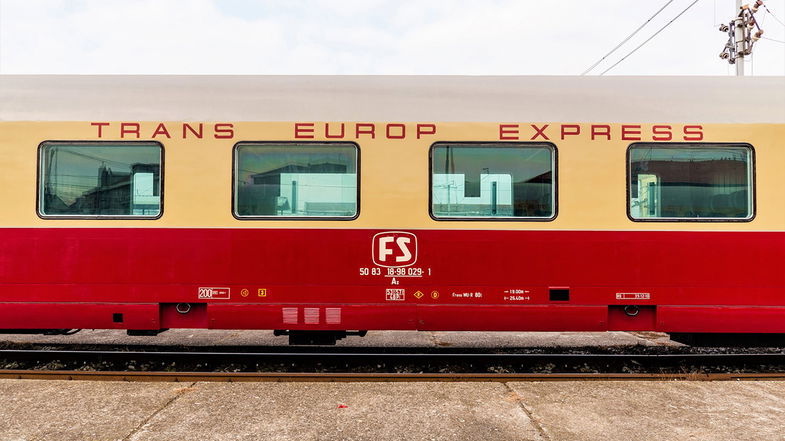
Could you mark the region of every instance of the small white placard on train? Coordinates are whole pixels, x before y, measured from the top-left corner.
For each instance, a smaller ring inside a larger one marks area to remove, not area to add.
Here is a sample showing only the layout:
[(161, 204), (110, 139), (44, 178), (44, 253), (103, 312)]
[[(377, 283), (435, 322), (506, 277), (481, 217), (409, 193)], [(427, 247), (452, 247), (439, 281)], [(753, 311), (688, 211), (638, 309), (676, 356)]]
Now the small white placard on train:
[(230, 288), (201, 287), (198, 287), (198, 299), (230, 299)]
[(386, 300), (389, 301), (404, 301), (405, 299), (405, 289), (386, 289)]
[(651, 297), (650, 293), (616, 293), (616, 300), (649, 300)]

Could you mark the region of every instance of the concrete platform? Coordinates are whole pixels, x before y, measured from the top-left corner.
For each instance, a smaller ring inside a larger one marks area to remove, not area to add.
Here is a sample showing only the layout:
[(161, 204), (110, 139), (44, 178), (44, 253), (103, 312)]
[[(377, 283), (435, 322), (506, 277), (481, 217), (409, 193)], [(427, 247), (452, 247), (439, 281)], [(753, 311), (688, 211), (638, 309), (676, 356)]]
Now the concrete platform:
[[(669, 340), (666, 334), (657, 333), (599, 332), (591, 333), (571, 332), (459, 332), (402, 331), (371, 331), (364, 337), (351, 336), (338, 342), (336, 346), (349, 347), (389, 347), (393, 346), (412, 347), (498, 347), (583, 346), (617, 346), (641, 344), (646, 345), (681, 345)], [(127, 336), (124, 330), (84, 330), (74, 335), (66, 336), (53, 336), (14, 334), (0, 335), (0, 341), (36, 343), (73, 344), (181, 345), (198, 346), (223, 345), (254, 346), (288, 346), (288, 337), (274, 337), (271, 331), (248, 331), (181, 329), (172, 329), (157, 336), (133, 337)]]
[(527, 410), (531, 418), (542, 430), (545, 439), (570, 441), (607, 440), (663, 441), (678, 440), (736, 441), (747, 440), (785, 440), (785, 382), (548, 382), (544, 383), (509, 383), (515, 397)]
[(785, 440), (785, 382), (547, 382), (479, 383), (193, 383), (189, 384), (11, 380), (0, 380), (0, 439), (5, 440), (268, 440), (554, 440), (575, 441), (744, 440)]

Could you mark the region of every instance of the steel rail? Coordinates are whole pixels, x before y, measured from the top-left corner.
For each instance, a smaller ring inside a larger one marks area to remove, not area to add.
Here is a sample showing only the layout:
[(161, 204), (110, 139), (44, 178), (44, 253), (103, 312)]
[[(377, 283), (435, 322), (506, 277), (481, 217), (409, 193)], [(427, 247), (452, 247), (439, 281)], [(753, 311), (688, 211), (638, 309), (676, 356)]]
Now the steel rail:
[(459, 352), (332, 352), (311, 351), (307, 352), (218, 352), (196, 351), (154, 351), (94, 350), (0, 349), (0, 358), (30, 358), (42, 356), (44, 358), (71, 358), (86, 357), (90, 358), (147, 359), (166, 359), (177, 358), (199, 360), (211, 359), (248, 361), (255, 359), (282, 358), (320, 358), (324, 359), (335, 358), (366, 358), (370, 360), (383, 359), (428, 359), (527, 359), (532, 360), (543, 359), (603, 359), (610, 360), (635, 359), (664, 360), (687, 359), (726, 360), (760, 360), (785, 361), (785, 352), (733, 353), (674, 353), (652, 354), (648, 353), (636, 354), (610, 353), (561, 353)]
[(341, 362), (393, 363), (410, 362), (422, 363), (426, 361), (437, 363), (459, 362), (464, 363), (511, 363), (529, 365), (540, 363), (634, 363), (650, 366), (672, 366), (681, 363), (692, 363), (733, 364), (767, 364), (785, 366), (785, 353), (697, 353), (651, 354), (537, 353), (464, 353), (460, 352), (408, 353), (366, 352), (199, 352), (177, 351), (118, 351), (96, 350), (9, 350), (0, 350), (0, 360), (15, 360), (40, 362), (55, 361), (125, 362), (157, 362), (212, 363), (256, 363), (309, 362), (318, 364)]
[(98, 371), (0, 370), (0, 379), (65, 380), (88, 381), (164, 382), (500, 382), (523, 381), (785, 381), (785, 373), (706, 373), (702, 374), (688, 373), (677, 374), (625, 373), (530, 373), (512, 374), (508, 373), (490, 374), (466, 373), (290, 373), (268, 372), (258, 373), (236, 372), (150, 372)]

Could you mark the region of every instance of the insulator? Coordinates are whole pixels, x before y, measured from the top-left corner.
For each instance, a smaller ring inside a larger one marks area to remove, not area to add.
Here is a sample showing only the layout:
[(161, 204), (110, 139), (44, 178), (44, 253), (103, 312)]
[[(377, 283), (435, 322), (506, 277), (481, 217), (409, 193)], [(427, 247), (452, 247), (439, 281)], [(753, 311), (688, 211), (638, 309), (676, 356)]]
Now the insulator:
[(729, 31), (729, 27), (727, 25), (723, 24), (721, 26), (720, 24), (719, 31), (722, 32), (727, 32)]

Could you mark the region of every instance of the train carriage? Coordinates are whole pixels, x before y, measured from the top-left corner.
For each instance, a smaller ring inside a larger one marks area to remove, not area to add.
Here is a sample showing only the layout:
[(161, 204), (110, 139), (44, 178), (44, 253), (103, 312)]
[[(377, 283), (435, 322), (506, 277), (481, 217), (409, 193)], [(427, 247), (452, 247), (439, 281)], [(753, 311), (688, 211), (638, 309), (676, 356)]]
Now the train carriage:
[(705, 335), (727, 343), (729, 338), (785, 334), (785, 200), (779, 178), (785, 162), (785, 78), (624, 77), (602, 78), (534, 77), (353, 77), (3, 76), (0, 80), (0, 244), (0, 332), (64, 332), (75, 329), (124, 329), (133, 334), (156, 334), (169, 328), (266, 329), (289, 335), (293, 343), (331, 343), (345, 335), (373, 330), (595, 331), (622, 330), (659, 331), (685, 342)]

